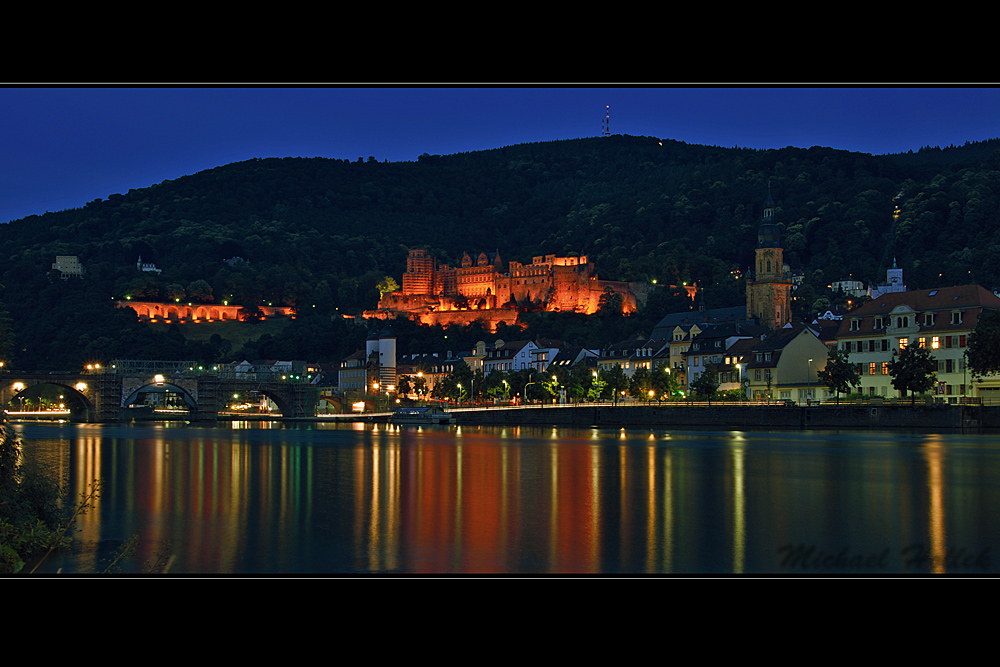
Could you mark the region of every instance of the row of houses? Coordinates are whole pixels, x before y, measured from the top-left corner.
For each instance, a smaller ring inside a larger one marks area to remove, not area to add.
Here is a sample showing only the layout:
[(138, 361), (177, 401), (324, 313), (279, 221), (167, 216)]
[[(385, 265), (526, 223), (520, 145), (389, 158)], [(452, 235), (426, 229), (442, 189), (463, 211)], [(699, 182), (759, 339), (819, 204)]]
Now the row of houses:
[[(495, 371), (511, 372), (528, 369), (570, 368), (580, 363), (609, 371), (618, 365), (630, 379), (641, 368), (650, 372), (664, 368), (677, 375), (679, 386), (687, 390), (708, 367), (719, 375), (720, 390), (737, 389), (753, 400), (823, 401), (832, 396), (817, 374), (825, 368), (829, 349), (844, 349), (862, 377), (859, 391), (871, 397), (896, 398), (901, 394), (892, 386), (888, 366), (893, 354), (910, 345), (927, 348), (938, 365), (933, 392), (949, 403), (968, 397), (1000, 397), (1000, 380), (973, 381), (963, 354), (983, 310), (1000, 309), (1000, 298), (979, 285), (969, 285), (935, 289), (883, 293), (839, 320), (816, 320), (810, 323), (788, 324), (774, 331), (763, 325), (743, 307), (682, 312), (665, 316), (648, 336), (638, 336), (601, 348), (574, 347), (554, 339), (482, 342), (469, 352), (395, 356), (395, 340), (378, 331), (369, 336), (369, 348), (343, 360), (340, 377), (341, 389), (365, 389), (366, 367), (371, 365), (372, 352), (379, 354), (380, 377), (387, 377), (383, 367), (392, 366), (394, 378), (401, 374), (427, 376), (428, 387), (462, 363), (487, 375)], [(383, 342), (372, 347), (372, 340)]]

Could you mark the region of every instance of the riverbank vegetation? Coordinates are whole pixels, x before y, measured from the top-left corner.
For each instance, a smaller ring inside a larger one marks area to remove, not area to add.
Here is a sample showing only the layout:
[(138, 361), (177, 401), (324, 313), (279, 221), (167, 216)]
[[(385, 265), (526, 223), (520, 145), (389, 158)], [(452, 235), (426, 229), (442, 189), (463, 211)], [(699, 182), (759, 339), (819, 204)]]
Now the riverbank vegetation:
[(21, 571), (29, 559), (41, 556), (48, 551), (69, 544), (61, 520), (58, 483), (25, 467), (22, 455), (20, 441), (5, 424), (0, 430), (0, 573), (16, 573)]

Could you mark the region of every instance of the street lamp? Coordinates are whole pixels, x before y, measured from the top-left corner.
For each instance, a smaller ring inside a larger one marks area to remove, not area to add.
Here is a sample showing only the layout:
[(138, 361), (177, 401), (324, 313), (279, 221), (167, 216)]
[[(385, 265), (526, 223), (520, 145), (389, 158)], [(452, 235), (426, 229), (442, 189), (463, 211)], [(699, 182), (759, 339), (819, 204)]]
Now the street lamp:
[(807, 364), (807, 400), (811, 400), (812, 396), (811, 385), (811, 364), (813, 360), (812, 358), (809, 358)]

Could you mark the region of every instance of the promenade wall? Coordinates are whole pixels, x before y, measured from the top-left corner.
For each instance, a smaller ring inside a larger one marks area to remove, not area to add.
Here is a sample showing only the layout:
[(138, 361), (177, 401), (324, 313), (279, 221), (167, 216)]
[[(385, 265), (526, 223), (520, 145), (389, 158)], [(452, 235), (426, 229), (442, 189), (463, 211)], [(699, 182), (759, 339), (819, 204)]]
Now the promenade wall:
[(684, 406), (585, 406), (550, 406), (533, 409), (489, 409), (453, 411), (459, 424), (565, 426), (613, 428), (642, 428), (731, 429), (890, 429), (894, 428), (929, 429), (1000, 428), (1000, 407), (948, 405), (908, 405), (776, 406), (740, 405)]

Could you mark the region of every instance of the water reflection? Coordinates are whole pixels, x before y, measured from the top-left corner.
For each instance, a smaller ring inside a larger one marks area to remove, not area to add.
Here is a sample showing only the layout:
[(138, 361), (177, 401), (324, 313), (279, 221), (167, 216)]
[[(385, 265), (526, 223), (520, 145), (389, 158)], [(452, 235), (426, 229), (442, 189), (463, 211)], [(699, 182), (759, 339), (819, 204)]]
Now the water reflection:
[(77, 498), (95, 478), (104, 480), (103, 492), (95, 510), (82, 518), (72, 551), (46, 564), (52, 570), (97, 572), (111, 551), (133, 533), (142, 539), (134, 571), (170, 543), (175, 554), (174, 573), (656, 573), (913, 573), (996, 572), (991, 550), (997, 531), (997, 449), (991, 436), (815, 432), (681, 432), (515, 427), (421, 427), (366, 424), (236, 422), (215, 427), (139, 425), (18, 425), (30, 458), (68, 481)]

